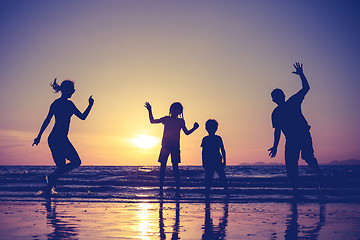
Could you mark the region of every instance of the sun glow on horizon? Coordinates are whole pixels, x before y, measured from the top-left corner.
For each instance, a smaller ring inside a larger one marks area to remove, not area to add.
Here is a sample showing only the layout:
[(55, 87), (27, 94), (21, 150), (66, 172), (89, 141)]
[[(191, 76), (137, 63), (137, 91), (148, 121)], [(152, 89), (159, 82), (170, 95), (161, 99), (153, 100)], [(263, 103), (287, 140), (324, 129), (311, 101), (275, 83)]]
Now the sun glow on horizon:
[(146, 135), (139, 135), (135, 138), (132, 138), (131, 141), (133, 144), (140, 148), (147, 149), (151, 148), (158, 144), (159, 143), (159, 139), (157, 137)]

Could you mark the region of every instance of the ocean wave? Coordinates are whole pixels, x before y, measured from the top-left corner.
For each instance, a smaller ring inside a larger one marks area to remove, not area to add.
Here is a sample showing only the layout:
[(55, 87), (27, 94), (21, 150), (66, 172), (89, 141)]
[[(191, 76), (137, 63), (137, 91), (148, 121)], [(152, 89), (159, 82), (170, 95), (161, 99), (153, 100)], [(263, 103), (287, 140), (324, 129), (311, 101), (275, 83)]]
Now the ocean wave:
[[(137, 167), (82, 166), (60, 178), (56, 188), (57, 192), (54, 196), (60, 199), (98, 199), (103, 200), (108, 199), (155, 199), (158, 192), (159, 178), (159, 166)], [(292, 196), (292, 190), (286, 175), (285, 166), (230, 166), (226, 168), (229, 185), (228, 193), (233, 201), (244, 201), (244, 199), (260, 201), (274, 201), (274, 199), (286, 201)], [(325, 196), (333, 201), (341, 201), (360, 202), (360, 166), (327, 166), (323, 167), (324, 176), (321, 190), (317, 190), (316, 177), (304, 166), (300, 166), (300, 193), (310, 199), (316, 196)], [(56, 168), (47, 166), (0, 166), (0, 200), (19, 199), (38, 199), (42, 197), (36, 194), (45, 187), (45, 176), (51, 173)], [(185, 166), (180, 168), (182, 199), (204, 199), (204, 172), (202, 167)], [(165, 193), (175, 194), (173, 174), (170, 167), (166, 171), (165, 186)], [(211, 195), (216, 198), (225, 194), (215, 176), (214, 187)]]

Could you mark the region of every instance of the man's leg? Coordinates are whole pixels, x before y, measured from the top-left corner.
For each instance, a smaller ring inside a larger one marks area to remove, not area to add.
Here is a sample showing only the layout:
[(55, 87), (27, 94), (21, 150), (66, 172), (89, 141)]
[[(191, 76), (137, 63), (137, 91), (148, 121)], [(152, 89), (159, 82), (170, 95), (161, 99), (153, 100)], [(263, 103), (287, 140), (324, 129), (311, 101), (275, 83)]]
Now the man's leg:
[(312, 140), (310, 133), (311, 132), (308, 132), (305, 137), (303, 144), (301, 148), (301, 155), (302, 159), (306, 161), (310, 168), (317, 174), (319, 179), (318, 178), (319, 184), (320, 184), (322, 176), (322, 172), (321, 171), (317, 160), (314, 155), (314, 152)]
[(286, 141), (285, 148), (285, 163), (287, 171), (287, 175), (291, 182), (293, 189), (296, 190), (298, 189), (298, 180), (299, 176), (298, 171), (298, 162), (300, 151), (299, 143), (295, 142)]
[(311, 157), (307, 156), (303, 157), (302, 155), (302, 158), (306, 161), (310, 168), (311, 167), (313, 169), (318, 176), (322, 176), (322, 173), (317, 160), (314, 156)]

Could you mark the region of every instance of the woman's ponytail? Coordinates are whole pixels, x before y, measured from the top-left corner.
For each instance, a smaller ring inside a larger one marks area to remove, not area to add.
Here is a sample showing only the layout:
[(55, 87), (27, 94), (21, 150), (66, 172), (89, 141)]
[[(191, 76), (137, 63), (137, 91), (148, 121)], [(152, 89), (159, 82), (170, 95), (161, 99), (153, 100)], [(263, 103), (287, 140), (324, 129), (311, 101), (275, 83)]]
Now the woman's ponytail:
[(50, 84), (53, 89), (55, 93), (59, 92), (61, 89), (60, 85), (56, 82), (56, 77), (53, 82)]

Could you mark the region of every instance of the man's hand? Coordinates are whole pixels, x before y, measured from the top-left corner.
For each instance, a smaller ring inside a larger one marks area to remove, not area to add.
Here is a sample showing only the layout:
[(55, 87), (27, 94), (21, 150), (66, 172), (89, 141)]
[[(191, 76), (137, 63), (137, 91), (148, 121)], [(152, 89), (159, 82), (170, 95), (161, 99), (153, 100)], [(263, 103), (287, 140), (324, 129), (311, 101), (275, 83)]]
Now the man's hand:
[(195, 121), (193, 128), (196, 129), (199, 127), (199, 124), (196, 122)]
[(294, 66), (296, 71), (291, 72), (298, 75), (303, 75), (303, 64), (301, 64), (298, 62), (297, 62), (292, 66)]
[(276, 156), (277, 152), (277, 147), (273, 147), (267, 150), (270, 151), (269, 156), (272, 158)]

